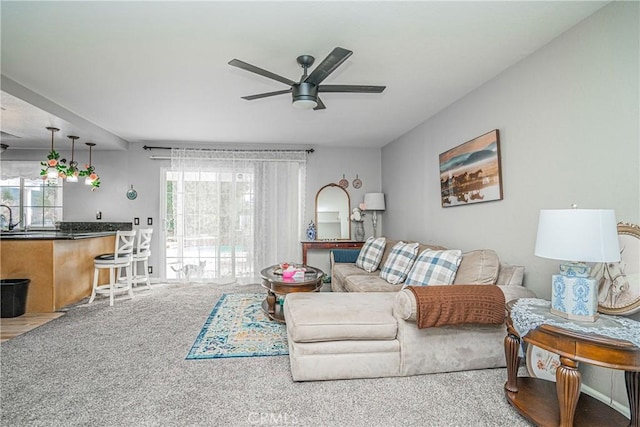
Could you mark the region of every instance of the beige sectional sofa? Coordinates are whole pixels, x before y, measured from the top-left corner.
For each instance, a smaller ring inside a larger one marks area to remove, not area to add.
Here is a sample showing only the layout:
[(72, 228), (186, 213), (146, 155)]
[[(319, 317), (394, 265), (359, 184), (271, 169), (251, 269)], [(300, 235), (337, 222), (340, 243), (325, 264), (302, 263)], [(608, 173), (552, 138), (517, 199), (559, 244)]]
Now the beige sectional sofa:
[[(303, 381), (402, 376), (501, 367), (506, 366), (503, 345), (506, 329), (505, 325), (472, 324), (452, 325), (419, 329), (416, 323), (417, 306), (413, 293), (408, 289), (401, 290), (402, 285), (390, 285), (379, 278), (379, 271), (367, 273), (351, 264), (332, 263), (332, 292), (288, 294), (284, 306), (284, 314), (286, 319), (292, 377), (296, 381)], [(501, 264), (495, 252), (487, 249), (464, 254), (453, 284), (497, 284), (503, 292), (506, 302), (521, 297), (535, 297), (533, 293), (522, 286), (524, 267)]]

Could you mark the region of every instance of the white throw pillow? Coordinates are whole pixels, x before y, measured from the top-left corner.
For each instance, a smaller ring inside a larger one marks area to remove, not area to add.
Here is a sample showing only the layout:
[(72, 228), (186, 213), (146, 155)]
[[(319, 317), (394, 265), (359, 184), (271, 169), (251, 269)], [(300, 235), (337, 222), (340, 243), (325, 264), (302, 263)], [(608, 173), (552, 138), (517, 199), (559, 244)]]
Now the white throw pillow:
[(414, 262), (417, 254), (419, 243), (405, 243), (401, 241), (393, 246), (390, 253), (381, 270), (380, 277), (391, 284), (398, 284), (404, 281)]
[(424, 250), (418, 257), (415, 262), (404, 283), (404, 286), (449, 285), (453, 283), (456, 273), (462, 257), (461, 250), (444, 250), (440, 251)]
[(382, 237), (377, 238), (369, 237), (361, 249), (356, 262), (356, 266), (368, 272), (372, 272), (377, 269), (383, 256), (386, 243), (386, 238)]

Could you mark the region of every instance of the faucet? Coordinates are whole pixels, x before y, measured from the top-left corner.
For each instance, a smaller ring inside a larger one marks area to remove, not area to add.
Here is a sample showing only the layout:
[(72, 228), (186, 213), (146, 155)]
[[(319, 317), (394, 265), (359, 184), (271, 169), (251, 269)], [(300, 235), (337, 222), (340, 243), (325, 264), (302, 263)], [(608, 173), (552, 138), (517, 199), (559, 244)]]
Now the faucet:
[(21, 220), (17, 222), (14, 224), (12, 224), (12, 212), (11, 208), (7, 205), (1, 204), (0, 207), (6, 207), (9, 212), (9, 219), (7, 223), (7, 227), (9, 231), (12, 231), (16, 226), (20, 224)]

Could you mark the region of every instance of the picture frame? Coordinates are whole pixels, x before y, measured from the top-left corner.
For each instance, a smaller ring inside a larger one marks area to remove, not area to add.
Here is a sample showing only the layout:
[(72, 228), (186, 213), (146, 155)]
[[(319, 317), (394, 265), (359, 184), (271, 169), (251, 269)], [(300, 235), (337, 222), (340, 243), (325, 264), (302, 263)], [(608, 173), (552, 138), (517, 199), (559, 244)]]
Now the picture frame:
[(591, 274), (598, 282), (598, 311), (605, 314), (618, 315), (628, 315), (640, 311), (640, 226), (622, 222), (617, 224), (617, 228), (621, 253), (621, 262), (599, 263), (594, 265)]
[(440, 154), (439, 159), (441, 198), (441, 207), (448, 207), (494, 201), (503, 200), (499, 130), (495, 129)]

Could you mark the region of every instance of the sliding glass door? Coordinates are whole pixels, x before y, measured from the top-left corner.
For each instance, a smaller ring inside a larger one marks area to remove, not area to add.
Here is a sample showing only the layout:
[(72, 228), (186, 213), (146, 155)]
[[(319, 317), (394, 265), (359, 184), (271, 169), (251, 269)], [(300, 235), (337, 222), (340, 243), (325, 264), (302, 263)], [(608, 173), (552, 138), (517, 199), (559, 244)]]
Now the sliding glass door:
[(185, 279), (194, 280), (227, 279), (252, 276), (254, 272), (251, 254), (253, 250), (254, 218), (254, 174), (249, 170), (244, 171), (194, 172), (165, 171), (166, 193), (166, 214), (167, 222), (165, 275), (167, 279)]
[(164, 200), (162, 208), (165, 215), (165, 237), (163, 278), (169, 280), (227, 283), (238, 281), (255, 283), (262, 268), (283, 261), (300, 261), (300, 239), (303, 227), (306, 162), (306, 152), (172, 149), (172, 167), (163, 172)]

